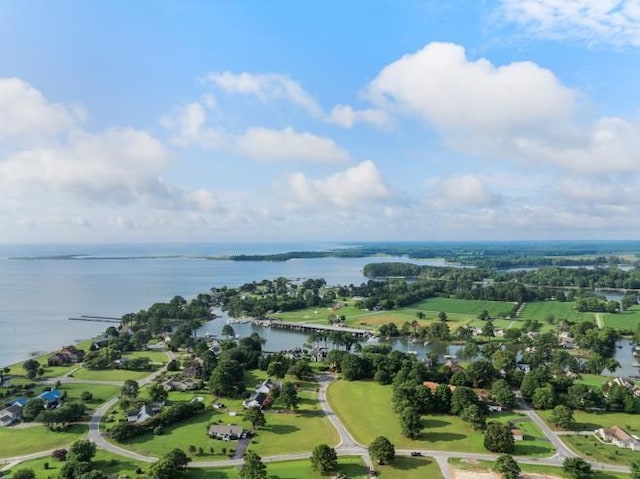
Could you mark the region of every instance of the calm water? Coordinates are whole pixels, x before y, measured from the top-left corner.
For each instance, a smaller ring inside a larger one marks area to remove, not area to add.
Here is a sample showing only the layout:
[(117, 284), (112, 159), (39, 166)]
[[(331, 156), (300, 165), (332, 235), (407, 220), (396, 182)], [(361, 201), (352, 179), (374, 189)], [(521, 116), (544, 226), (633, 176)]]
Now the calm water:
[[(155, 302), (167, 301), (177, 294), (189, 298), (219, 286), (237, 286), (244, 283), (283, 276), (289, 278), (325, 278), (329, 284), (359, 284), (367, 279), (361, 274), (364, 265), (371, 262), (404, 261), (408, 259), (393, 257), (298, 259), (285, 262), (237, 262), (200, 259), (195, 256), (213, 256), (235, 254), (258, 254), (333, 248), (340, 245), (324, 243), (290, 244), (147, 245), (52, 245), (22, 246), (0, 245), (0, 366), (27, 359), (31, 353), (54, 350), (73, 341), (94, 336), (107, 329), (107, 323), (69, 321), (68, 317), (86, 315), (118, 316), (146, 308)], [(81, 255), (81, 259), (46, 259), (47, 256)], [(435, 260), (411, 261), (422, 264), (435, 264)], [(12, 259), (18, 257), (35, 259)]]

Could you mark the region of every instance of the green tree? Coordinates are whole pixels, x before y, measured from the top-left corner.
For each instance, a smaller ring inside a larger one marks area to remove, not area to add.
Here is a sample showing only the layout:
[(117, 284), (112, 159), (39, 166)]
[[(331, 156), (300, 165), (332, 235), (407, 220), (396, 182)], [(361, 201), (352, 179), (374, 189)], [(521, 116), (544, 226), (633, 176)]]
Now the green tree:
[(29, 359), (23, 363), (23, 369), (25, 370), (27, 378), (31, 379), (35, 379), (41, 366), (37, 360), (33, 359)]
[(96, 470), (92, 470), (87, 472), (86, 472), (79, 475), (76, 479), (107, 479), (108, 477), (106, 474), (100, 471)]
[(296, 388), (294, 384), (290, 382), (285, 382), (282, 387), (280, 394), (280, 400), (284, 406), (288, 409), (296, 409), (299, 402), (299, 399)]
[(244, 388), (244, 370), (236, 360), (230, 359), (225, 359), (220, 361), (212, 371), (209, 382), (209, 387), (214, 394), (221, 396), (232, 397), (238, 395)]
[(244, 462), (240, 470), (239, 475), (239, 479), (267, 479), (267, 469), (260, 456), (256, 453), (252, 451), (247, 451), (244, 456)]
[(78, 440), (71, 445), (68, 451), (68, 459), (73, 461), (74, 460), (80, 462), (90, 462), (96, 453), (96, 444), (88, 440)]
[(36, 477), (35, 473), (33, 470), (24, 468), (16, 471), (10, 476), (14, 479), (35, 479)]
[(262, 427), (266, 424), (266, 420), (264, 415), (262, 411), (259, 407), (251, 407), (246, 410), (244, 414), (244, 419), (251, 423), (254, 430), (260, 427)]
[(330, 474), (336, 472), (338, 467), (337, 455), (335, 449), (325, 444), (320, 444), (313, 449), (311, 460), (313, 470), (318, 471), (322, 474)]
[(22, 412), (23, 418), (26, 422), (33, 421), (44, 409), (44, 401), (40, 398), (32, 398), (27, 401), (24, 406)]
[(503, 379), (498, 379), (492, 384), (491, 389), (490, 398), (495, 401), (503, 407), (512, 408), (516, 406), (516, 399), (515, 395), (512, 391), (507, 381)]
[(139, 390), (139, 386), (138, 382), (134, 380), (128, 379), (124, 383), (120, 391), (120, 395), (125, 398), (134, 399), (138, 396)]
[(166, 401), (168, 394), (164, 387), (159, 383), (155, 382), (150, 385), (148, 390), (149, 398), (153, 401)]
[(639, 461), (635, 461), (631, 463), (631, 479), (640, 479), (640, 459)]
[(446, 322), (447, 320), (447, 313), (442, 311), (438, 313), (438, 319), (443, 322)]
[(474, 404), (470, 404), (463, 409), (460, 416), (463, 421), (470, 423), (474, 430), (483, 430), (486, 426), (486, 416), (478, 405)]
[(235, 332), (233, 328), (230, 324), (225, 324), (222, 329), (221, 333), (228, 339), (231, 337), (235, 337)]
[(581, 458), (575, 457), (570, 458), (566, 458), (563, 462), (563, 471), (570, 476), (575, 479), (587, 479), (592, 476), (593, 472), (591, 466), (588, 462)]
[(413, 439), (418, 438), (422, 429), (422, 424), (419, 412), (414, 406), (407, 406), (400, 412), (400, 423), (402, 432), (404, 436)]
[(377, 436), (374, 440), (369, 446), (368, 451), (372, 458), (376, 459), (380, 465), (387, 463), (391, 463), (395, 457), (395, 447), (386, 437), (382, 436)]
[(313, 371), (308, 361), (303, 359), (295, 361), (295, 364), (290, 367), (288, 373), (294, 376), (299, 380), (307, 379), (313, 376)]
[(483, 326), (481, 332), (483, 336), (489, 337), (493, 337), (494, 335), (494, 326), (492, 321), (487, 321)]
[(509, 426), (492, 420), (487, 426), (484, 437), (484, 444), (485, 448), (492, 452), (509, 454), (513, 453), (515, 445), (513, 435)]
[(61, 468), (59, 472), (58, 479), (76, 479), (80, 476), (91, 471), (93, 466), (88, 462), (81, 462), (73, 460), (67, 460)]
[(554, 424), (564, 429), (572, 429), (575, 425), (575, 421), (572, 408), (563, 405), (559, 405), (554, 408), (550, 417), (550, 421)]
[(287, 364), (281, 361), (276, 360), (270, 362), (267, 368), (267, 373), (269, 376), (273, 376), (280, 379), (284, 378), (286, 374), (287, 370)]
[(535, 390), (532, 399), (532, 404), (534, 408), (539, 409), (550, 409), (554, 407), (555, 401), (554, 392), (553, 387), (549, 384), (546, 385)]
[(494, 471), (501, 473), (504, 479), (516, 479), (519, 477), (521, 470), (520, 466), (512, 456), (507, 454), (505, 454), (498, 457), (493, 466)]

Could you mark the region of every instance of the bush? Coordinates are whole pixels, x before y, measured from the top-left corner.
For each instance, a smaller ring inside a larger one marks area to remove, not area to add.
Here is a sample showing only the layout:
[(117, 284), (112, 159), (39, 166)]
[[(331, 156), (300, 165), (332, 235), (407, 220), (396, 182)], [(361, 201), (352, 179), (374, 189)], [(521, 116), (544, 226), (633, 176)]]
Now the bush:
[(66, 460), (67, 454), (67, 450), (63, 448), (59, 449), (57, 449), (52, 452), (52, 457), (57, 460), (61, 462)]

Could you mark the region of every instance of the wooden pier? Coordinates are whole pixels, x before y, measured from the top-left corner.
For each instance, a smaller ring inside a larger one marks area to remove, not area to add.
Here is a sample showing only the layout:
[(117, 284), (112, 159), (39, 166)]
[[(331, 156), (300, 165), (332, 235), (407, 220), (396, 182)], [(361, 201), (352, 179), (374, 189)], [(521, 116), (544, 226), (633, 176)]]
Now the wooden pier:
[(375, 334), (372, 330), (364, 329), (360, 329), (340, 326), (315, 323), (303, 323), (274, 320), (267, 321), (261, 321), (257, 324), (283, 329), (311, 333), (323, 331), (336, 331), (349, 333), (360, 340), (364, 340)]
[(119, 323), (121, 322), (120, 318), (105, 316), (82, 315), (79, 317), (70, 317), (67, 319), (74, 321), (83, 321), (96, 322), (115, 323)]

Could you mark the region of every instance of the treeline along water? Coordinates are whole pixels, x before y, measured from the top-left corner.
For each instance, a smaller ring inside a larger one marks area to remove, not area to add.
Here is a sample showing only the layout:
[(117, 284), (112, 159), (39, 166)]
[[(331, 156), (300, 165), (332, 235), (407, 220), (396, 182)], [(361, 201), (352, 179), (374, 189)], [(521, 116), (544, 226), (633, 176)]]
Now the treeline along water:
[[(105, 323), (69, 321), (69, 317), (84, 315), (119, 316), (146, 308), (155, 302), (167, 301), (177, 294), (188, 298), (207, 291), (212, 287), (235, 286), (248, 282), (279, 277), (296, 278), (325, 278), (328, 284), (358, 284), (367, 279), (361, 274), (365, 264), (378, 261), (404, 261), (408, 259), (388, 257), (296, 259), (284, 262), (209, 260), (204, 257), (325, 249), (340, 247), (336, 244), (321, 243), (283, 244), (229, 244), (207, 245), (198, 244), (142, 245), (0, 245), (0, 366), (26, 359), (33, 353), (53, 350), (77, 340), (95, 336), (106, 329)], [(438, 260), (412, 260), (420, 264), (439, 264)]]

